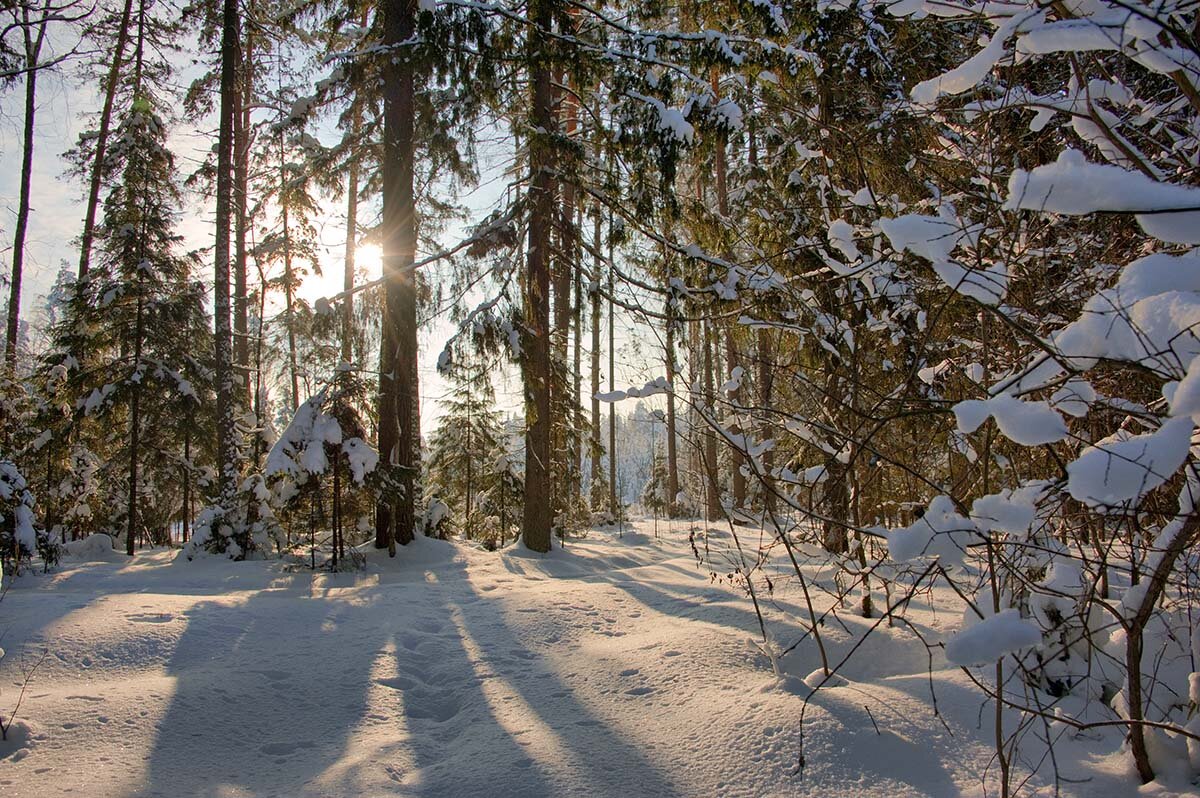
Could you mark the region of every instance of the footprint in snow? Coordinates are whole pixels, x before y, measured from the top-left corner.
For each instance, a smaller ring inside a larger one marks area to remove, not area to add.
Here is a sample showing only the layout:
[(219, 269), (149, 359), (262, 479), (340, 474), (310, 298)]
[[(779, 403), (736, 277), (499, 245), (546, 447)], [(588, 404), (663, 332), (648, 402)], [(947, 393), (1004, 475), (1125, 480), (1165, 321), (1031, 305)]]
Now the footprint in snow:
[(126, 620), (133, 623), (144, 623), (157, 624), (168, 623), (174, 620), (175, 616), (170, 613), (138, 613), (126, 615)]
[(266, 744), (260, 747), (261, 753), (273, 756), (287, 756), (293, 754), (302, 749), (315, 747), (315, 742), (310, 741), (299, 741), (275, 743)]
[(414, 681), (406, 677), (399, 677), (377, 679), (376, 683), (382, 686), (401, 691), (411, 690), (416, 686)]
[(457, 716), (461, 708), (460, 700), (452, 694), (447, 693), (422, 700), (415, 701), (405, 708), (405, 712), (409, 717), (423, 720), (429, 720), (436, 723), (444, 723)]

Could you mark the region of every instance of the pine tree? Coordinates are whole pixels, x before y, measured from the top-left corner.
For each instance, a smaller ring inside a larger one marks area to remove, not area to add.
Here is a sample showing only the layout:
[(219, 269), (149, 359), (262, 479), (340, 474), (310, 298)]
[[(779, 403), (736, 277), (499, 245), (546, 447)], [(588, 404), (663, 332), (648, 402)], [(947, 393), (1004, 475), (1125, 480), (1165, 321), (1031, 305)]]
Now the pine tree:
[[(183, 502), (178, 477), (184, 454), (184, 435), (189, 434), (204, 391), (209, 341), (203, 309), (203, 287), (192, 279), (193, 258), (177, 254), (178, 193), (173, 156), (166, 147), (167, 130), (150, 94), (139, 93), (122, 116), (114, 132), (112, 155), (124, 164), (119, 180), (105, 201), (105, 215), (98, 231), (100, 249), (86, 277), (75, 284), (62, 320), (54, 328), (55, 351), (42, 363), (47, 384), (63, 381), (56, 393), (76, 399), (63, 421), (80, 439), (70, 454), (85, 472), (94, 452), (105, 453), (103, 469), (115, 478), (103, 480), (112, 501), (93, 506), (88, 497), (97, 488), (90, 474), (69, 472), (65, 481), (78, 480), (78, 486), (68, 486), (62, 498), (72, 503), (68, 516), (124, 528), (127, 553), (132, 554), (139, 534), (161, 541)], [(118, 503), (113, 486), (122, 484), (125, 494)], [(114, 421), (125, 420), (124, 432)]]
[[(326, 521), (331, 535), (331, 566), (335, 571), (346, 561), (348, 549), (360, 542), (356, 536), (382, 489), (388, 489), (380, 480), (387, 475), (378, 472), (379, 455), (367, 441), (365, 418), (369, 387), (359, 374), (347, 367), (338, 367), (327, 384), (302, 403), (267, 456), (264, 475), (271, 482), (275, 505), (283, 509), (283, 521), (291, 533), (305, 526), (313, 542), (319, 527), (323, 530)], [(271, 528), (274, 516), (264, 500), (259, 511), (258, 534), (266, 534)], [(329, 490), (328, 505), (325, 499), (326, 486)]]
[[(439, 498), (450, 507), (453, 521), (466, 539), (494, 538), (495, 529), (488, 529), (486, 518), (498, 498), (512, 506), (513, 496), (500, 496), (515, 487), (502, 441), (503, 434), (488, 371), (479, 365), (459, 365), (451, 374), (452, 394), (444, 403), (445, 413), (429, 442), (426, 460), (425, 492), (428, 499)], [(501, 491), (500, 481), (507, 478), (508, 482)]]

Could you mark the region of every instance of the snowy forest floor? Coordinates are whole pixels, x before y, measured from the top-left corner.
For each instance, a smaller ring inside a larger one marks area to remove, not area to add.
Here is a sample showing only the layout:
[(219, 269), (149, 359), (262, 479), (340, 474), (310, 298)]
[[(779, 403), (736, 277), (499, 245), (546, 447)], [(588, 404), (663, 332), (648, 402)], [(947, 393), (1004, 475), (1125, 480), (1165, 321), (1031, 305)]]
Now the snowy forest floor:
[[(0, 631), (8, 656), (0, 667), (0, 710), (8, 713), (21, 690), (22, 671), (47, 653), (31, 680), (12, 740), (0, 749), (0, 786), (6, 796), (349, 796), (926, 795), (997, 795), (990, 702), (933, 647), (932, 674), (927, 647), (903, 626), (880, 626), (841, 671), (849, 683), (817, 692), (807, 707), (800, 679), (782, 680), (749, 642), (760, 635), (750, 599), (695, 563), (685, 524), (641, 522), (634, 533), (597, 530), (544, 558), (515, 548), (494, 554), (451, 542), (419, 540), (389, 561), (385, 552), (371, 552), (366, 572), (329, 575), (293, 571), (276, 562), (178, 561), (172, 550), (64, 564), (55, 574), (22, 576), (0, 605)], [(1162, 783), (1140, 788), (1118, 731), (1059, 741), (1055, 751), (1065, 796), (1173, 795)], [(932, 644), (959, 628), (961, 607), (948, 592), (913, 600), (906, 618)], [(773, 634), (786, 646), (803, 634), (803, 599), (782, 581), (765, 605)], [(847, 607), (822, 627), (832, 662), (841, 659), (872, 624)], [(1027, 783), (1028, 767), (1017, 766), (1018, 794), (1053, 794), (1053, 771), (1047, 762)], [(782, 660), (801, 679), (820, 663), (811, 638)], [(1040, 724), (1021, 743), (1021, 760), (1035, 764), (1045, 753)], [(805, 768), (798, 769), (802, 727)]]

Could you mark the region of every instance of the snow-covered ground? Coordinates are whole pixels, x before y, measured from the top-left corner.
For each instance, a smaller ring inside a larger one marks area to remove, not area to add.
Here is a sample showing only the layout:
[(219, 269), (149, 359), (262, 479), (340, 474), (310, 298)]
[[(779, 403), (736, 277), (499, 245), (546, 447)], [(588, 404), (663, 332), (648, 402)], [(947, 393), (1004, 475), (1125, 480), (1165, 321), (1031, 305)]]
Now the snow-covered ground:
[[(694, 562), (687, 525), (639, 522), (633, 535), (596, 530), (543, 558), (515, 548), (497, 554), (423, 538), (390, 560), (371, 551), (366, 572), (332, 575), (288, 570), (279, 562), (180, 561), (166, 551), (67, 563), (54, 574), (22, 576), (0, 604), (0, 630), (8, 655), (0, 665), (0, 711), (7, 713), (21, 691), (22, 667), (38, 663), (19, 715), (29, 726), (0, 749), (0, 787), (5, 796), (307, 796), (974, 795), (997, 794), (990, 705), (936, 645), (962, 621), (951, 596), (918, 597), (907, 609), (907, 625), (879, 626), (840, 671), (849, 681), (806, 700), (802, 678), (820, 664), (811, 638), (782, 659), (783, 668), (801, 678), (780, 679), (751, 643), (759, 629), (750, 599)], [(1063, 796), (1170, 795), (1160, 783), (1140, 788), (1118, 731), (1059, 741), (1056, 752)], [(801, 636), (803, 599), (782, 583), (764, 602), (773, 635), (785, 646)], [(863, 620), (849, 607), (822, 627), (831, 661), (841, 660), (876, 621)], [(1049, 762), (1030, 782), (1018, 766), (1020, 794), (1054, 794)], [(1022, 742), (1022, 758), (1035, 763), (1045, 751), (1032, 735)]]

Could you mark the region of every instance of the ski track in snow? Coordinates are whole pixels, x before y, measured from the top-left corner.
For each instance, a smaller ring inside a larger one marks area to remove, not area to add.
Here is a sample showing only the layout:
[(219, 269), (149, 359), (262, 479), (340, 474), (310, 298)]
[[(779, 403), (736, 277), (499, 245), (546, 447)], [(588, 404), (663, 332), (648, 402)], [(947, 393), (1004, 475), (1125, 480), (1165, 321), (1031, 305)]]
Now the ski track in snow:
[[(980, 795), (985, 777), (995, 783), (986, 723), (980, 723), (981, 698), (959, 671), (936, 662), (939, 706), (949, 732), (931, 712), (927, 650), (901, 629), (881, 628), (843, 672), (851, 685), (819, 692), (805, 714), (802, 774), (797, 769), (803, 696), (780, 687), (767, 662), (746, 645), (758, 628), (750, 601), (695, 564), (682, 522), (655, 541), (646, 522), (620, 539), (600, 530), (544, 558), (513, 548), (499, 554), (423, 539), (389, 559), (373, 551), (365, 573), (324, 575), (284, 571), (280, 563), (172, 562), (174, 552), (142, 553), (132, 562), (69, 563), (53, 575), (23, 577), (0, 605), (0, 627), (9, 656), (0, 667), (0, 706), (6, 712), (19, 688), (20, 667), (46, 652), (21, 711), (31, 738), (21, 749), (0, 748), (0, 789), (11, 798), (59, 796), (380, 796)], [(1066, 775), (1091, 777), (1090, 783), (1064, 785), (1064, 795), (1131, 795), (1137, 781), (1112, 735), (1092, 750), (1064, 750)], [(766, 602), (779, 640), (795, 640), (803, 630), (797, 598), (782, 592)], [(839, 660), (869, 624), (849, 610), (824, 630), (831, 657)], [(933, 641), (957, 626), (954, 610), (913, 604), (908, 617)], [(820, 664), (810, 641), (784, 658), (788, 672), (802, 676)]]

